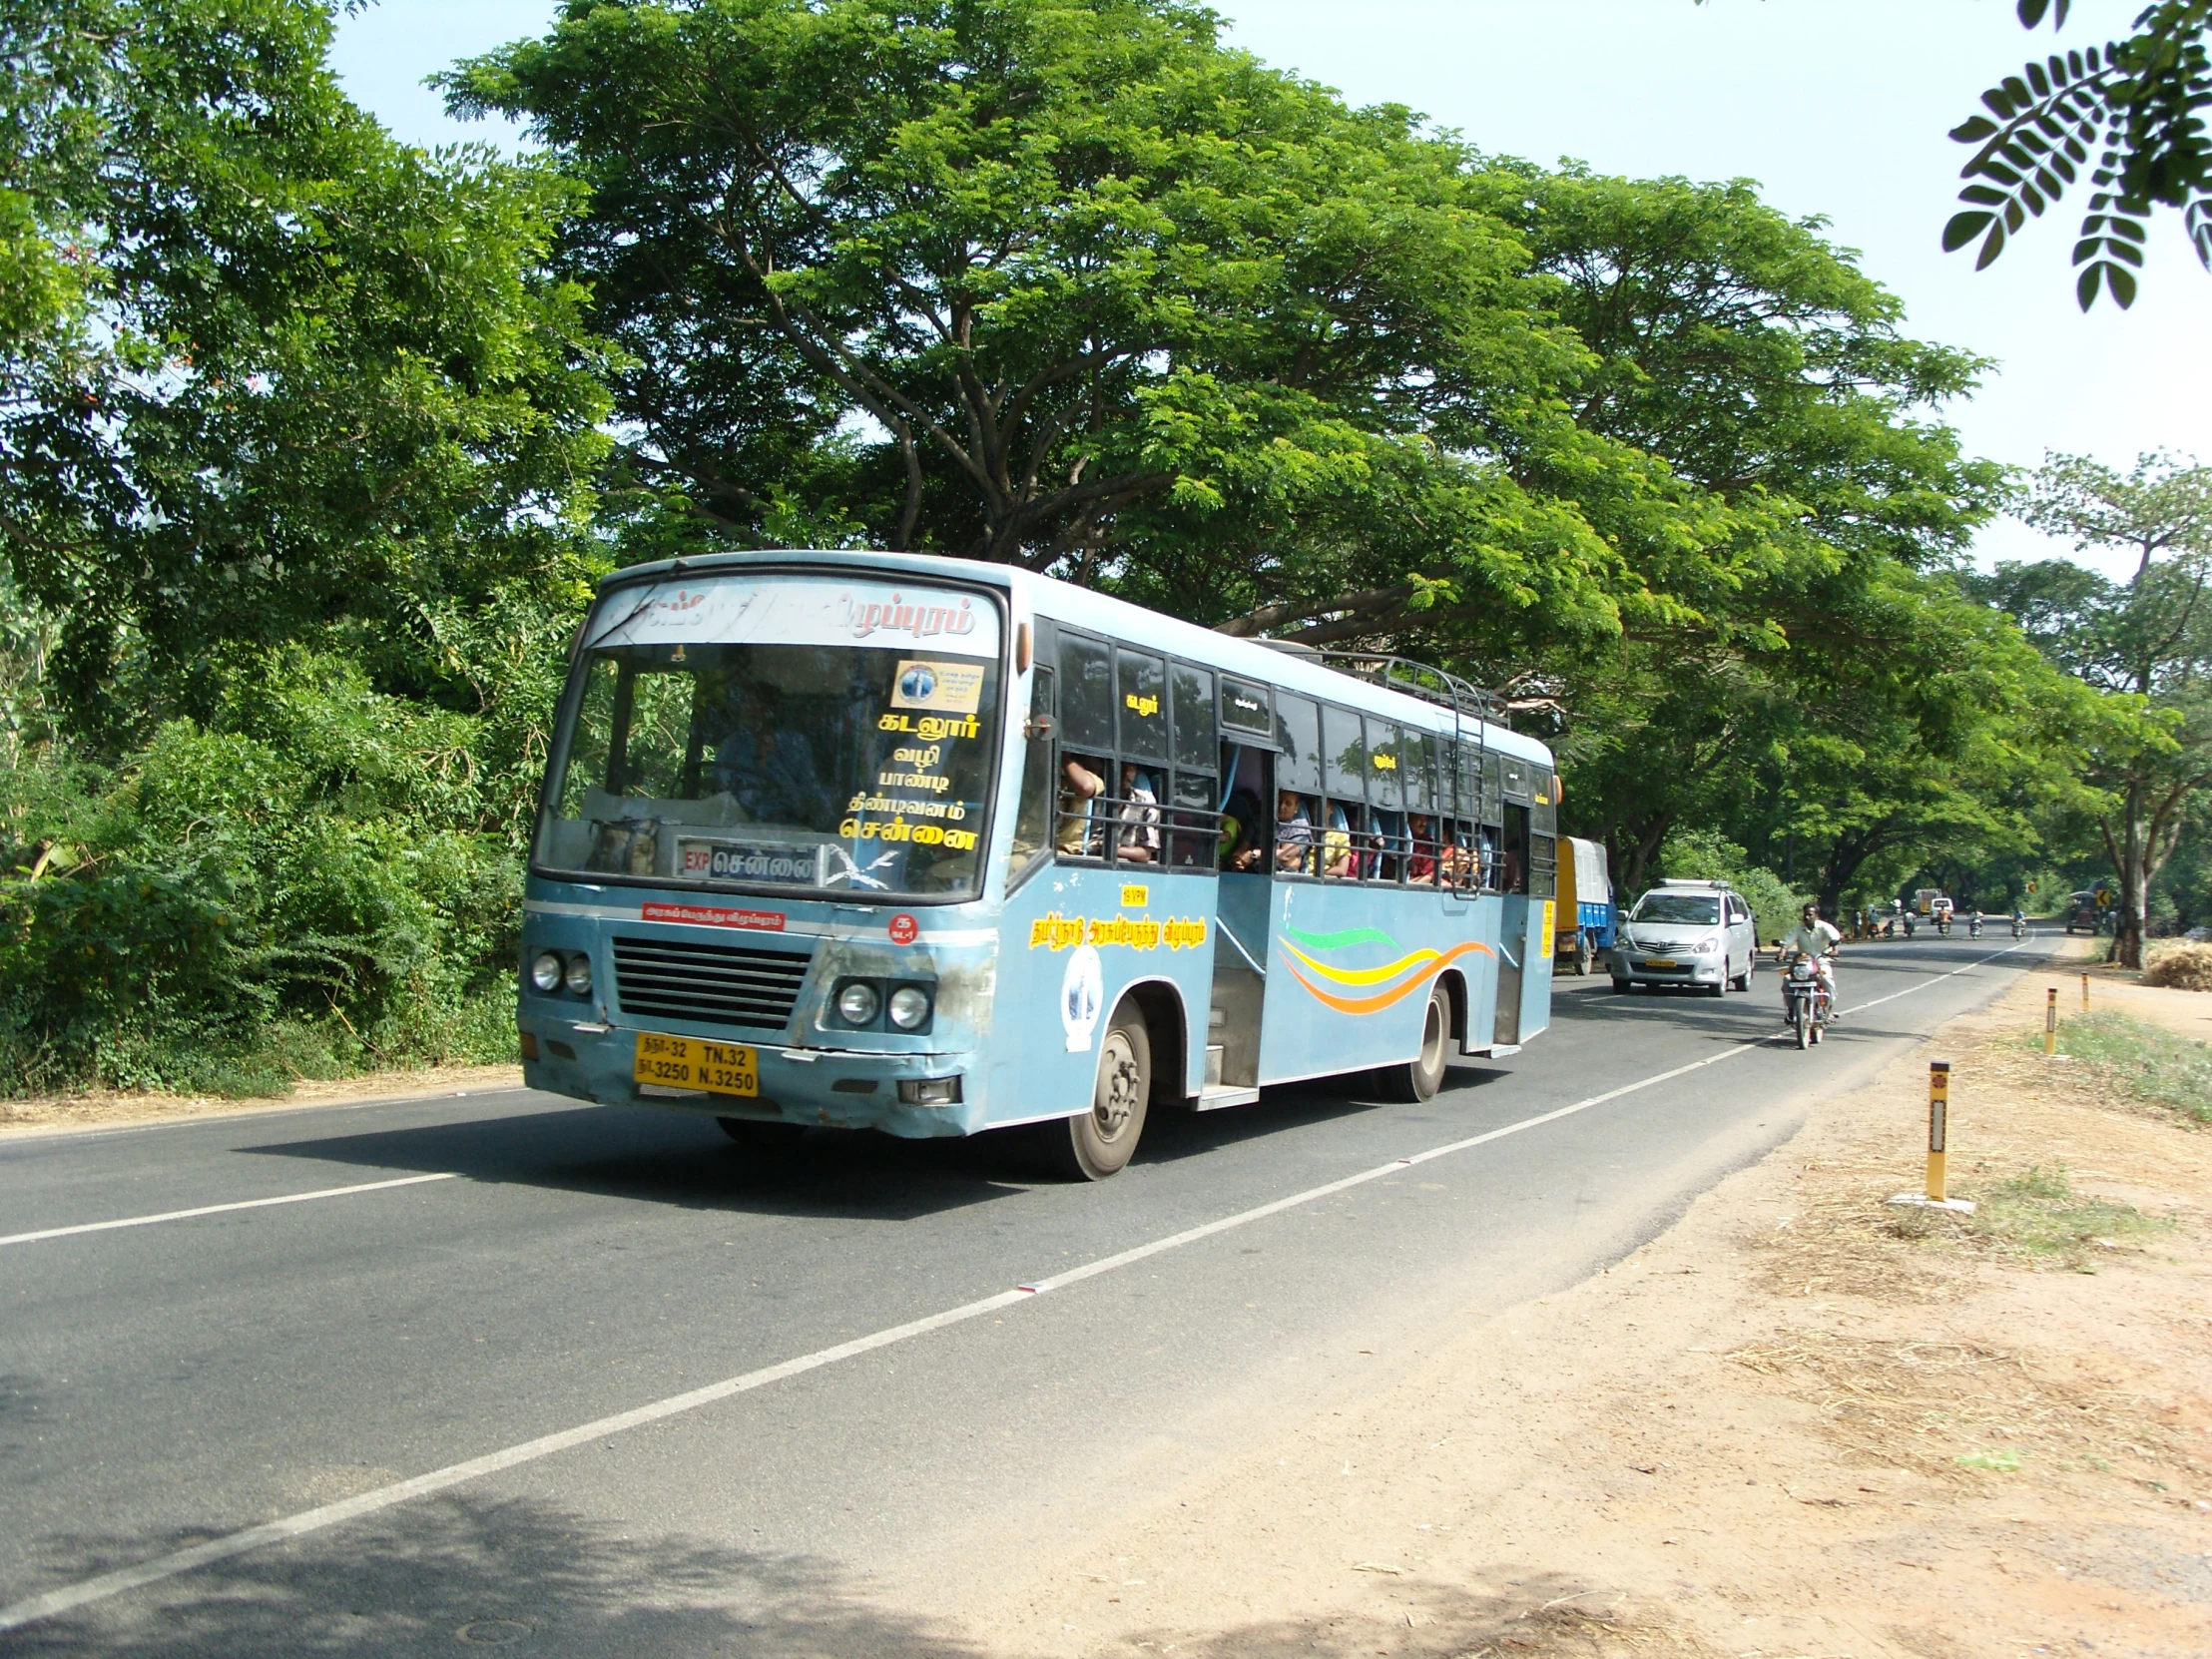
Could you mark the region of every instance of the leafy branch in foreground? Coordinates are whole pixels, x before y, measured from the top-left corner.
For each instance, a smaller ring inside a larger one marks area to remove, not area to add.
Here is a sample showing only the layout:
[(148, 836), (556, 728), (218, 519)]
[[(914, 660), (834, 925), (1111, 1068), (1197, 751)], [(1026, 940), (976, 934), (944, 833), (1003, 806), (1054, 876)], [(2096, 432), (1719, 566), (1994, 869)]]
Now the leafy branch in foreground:
[[(2212, 0), (2161, 0), (2138, 13), (2129, 38), (2030, 62), (1981, 95), (1989, 115), (1975, 115), (1950, 131), (1953, 141), (1978, 147), (1959, 175), (1968, 182), (1958, 199), (1968, 206), (1948, 220), (1941, 242), (1948, 253), (1978, 241), (1977, 271), (1990, 265), (2030, 217), (2039, 217), (2087, 172), (2092, 190), (2073, 254), (2078, 304), (2086, 311), (2104, 290), (2124, 309), (2135, 299), (2147, 220), (2156, 205), (2178, 208), (2198, 259), (2212, 270), (2212, 149), (2202, 111), (2212, 104)], [(2033, 30), (2047, 13), (2062, 27), (2071, 0), (2017, 0), (2019, 22)]]

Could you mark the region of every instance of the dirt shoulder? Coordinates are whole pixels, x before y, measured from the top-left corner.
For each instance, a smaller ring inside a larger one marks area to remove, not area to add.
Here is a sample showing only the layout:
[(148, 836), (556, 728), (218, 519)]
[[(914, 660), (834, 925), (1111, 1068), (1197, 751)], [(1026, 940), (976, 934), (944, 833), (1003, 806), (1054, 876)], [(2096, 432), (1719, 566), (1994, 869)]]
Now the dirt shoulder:
[[(1864, 1090), (1820, 1106), (1797, 1140), (1708, 1193), (1674, 1230), (1594, 1281), (1470, 1328), (1403, 1382), (1181, 1489), (980, 1610), (970, 1630), (984, 1650), (1030, 1654), (1333, 1655), (2004, 1655), (2103, 1651), (2196, 1657), (2212, 1647), (2212, 1135), (2114, 1096), (2038, 1047), (2046, 987), (2079, 1001), (2079, 971), (2032, 973), (1990, 1009), (1954, 1022)], [(1953, 1060), (1951, 1190), (1983, 1204), (1973, 1221), (1889, 1205), (1921, 1184), (1929, 1058)]]
[(0, 1100), (0, 1139), (13, 1132), (92, 1128), (199, 1117), (232, 1116), (325, 1104), (356, 1104), (371, 1100), (425, 1098), (489, 1092), (523, 1086), (520, 1065), (455, 1066), (369, 1073), (330, 1081), (301, 1081), (284, 1095), (257, 1099), (169, 1094), (149, 1091), (96, 1091), (73, 1095)]

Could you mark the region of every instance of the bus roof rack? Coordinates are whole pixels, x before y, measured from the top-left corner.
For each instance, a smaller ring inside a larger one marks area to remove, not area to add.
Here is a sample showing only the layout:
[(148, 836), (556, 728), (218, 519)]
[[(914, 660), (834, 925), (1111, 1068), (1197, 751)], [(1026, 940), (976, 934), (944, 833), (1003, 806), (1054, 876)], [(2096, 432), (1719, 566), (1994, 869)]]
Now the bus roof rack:
[(1330, 669), (1432, 703), (1483, 724), (1495, 724), (1510, 730), (1510, 723), (1499, 700), (1491, 693), (1434, 666), (1387, 653), (1340, 650), (1319, 650), (1286, 642), (1263, 642), (1308, 654)]

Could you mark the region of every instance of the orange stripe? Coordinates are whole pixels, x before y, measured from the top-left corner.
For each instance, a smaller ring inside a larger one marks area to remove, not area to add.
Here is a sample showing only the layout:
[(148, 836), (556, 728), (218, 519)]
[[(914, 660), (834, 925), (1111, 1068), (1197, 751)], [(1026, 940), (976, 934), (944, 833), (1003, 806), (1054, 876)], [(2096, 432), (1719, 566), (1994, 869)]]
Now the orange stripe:
[(1471, 951), (1494, 954), (1489, 947), (1478, 942), (1468, 942), (1453, 948), (1410, 978), (1383, 992), (1364, 998), (1341, 997), (1322, 989), (1310, 981), (1293, 966), (1288, 969), (1294, 978), (1316, 998), (1331, 1007), (1349, 1014), (1362, 1015), (1377, 1012), (1393, 1005), (1426, 984), (1451, 961)]

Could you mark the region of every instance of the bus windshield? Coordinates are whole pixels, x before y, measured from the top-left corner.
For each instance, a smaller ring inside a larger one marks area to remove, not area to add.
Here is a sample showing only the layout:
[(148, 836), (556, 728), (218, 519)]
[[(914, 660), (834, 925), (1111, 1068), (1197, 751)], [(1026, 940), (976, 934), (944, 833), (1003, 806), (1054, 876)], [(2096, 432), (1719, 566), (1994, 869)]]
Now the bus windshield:
[(760, 573), (616, 589), (595, 612), (578, 653), (583, 692), (557, 749), (566, 760), (548, 793), (537, 841), (537, 863), (548, 871), (655, 878), (663, 882), (952, 897), (976, 891), (987, 814), (998, 699), (999, 620), (994, 604), (978, 594), (866, 578)]

